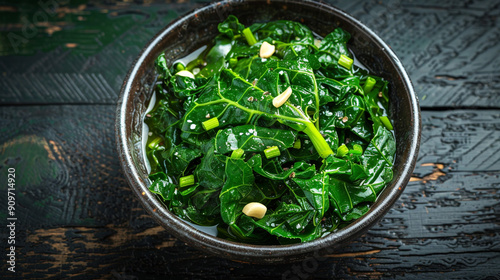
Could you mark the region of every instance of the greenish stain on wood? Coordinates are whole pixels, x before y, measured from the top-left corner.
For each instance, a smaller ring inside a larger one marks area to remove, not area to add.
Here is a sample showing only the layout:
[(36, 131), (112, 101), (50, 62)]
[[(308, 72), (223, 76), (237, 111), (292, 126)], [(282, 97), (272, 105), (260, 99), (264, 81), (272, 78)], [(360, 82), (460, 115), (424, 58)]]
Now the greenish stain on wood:
[[(16, 217), (21, 217), (21, 209), (28, 206), (33, 212), (32, 216), (37, 218), (48, 217), (54, 214), (50, 205), (54, 205), (53, 200), (53, 196), (49, 193), (43, 193), (43, 185), (49, 182), (57, 182), (60, 175), (63, 171), (63, 167), (58, 163), (57, 156), (52, 150), (49, 143), (45, 138), (34, 135), (20, 135), (0, 145), (0, 178), (7, 178), (8, 171), (11, 167), (15, 169), (15, 197)], [(0, 184), (0, 192), (7, 193), (7, 182)], [(0, 211), (0, 219), (6, 220), (7, 216), (7, 211)], [(26, 195), (28, 193), (36, 195)]]
[(1, 149), (0, 158), (2, 178), (7, 178), (7, 173), (9, 168), (16, 168), (16, 189), (19, 194), (26, 190), (30, 189), (34, 186), (43, 184), (49, 179), (56, 179), (60, 171), (53, 153), (50, 149), (49, 144), (45, 138), (33, 135), (22, 135), (2, 144)]

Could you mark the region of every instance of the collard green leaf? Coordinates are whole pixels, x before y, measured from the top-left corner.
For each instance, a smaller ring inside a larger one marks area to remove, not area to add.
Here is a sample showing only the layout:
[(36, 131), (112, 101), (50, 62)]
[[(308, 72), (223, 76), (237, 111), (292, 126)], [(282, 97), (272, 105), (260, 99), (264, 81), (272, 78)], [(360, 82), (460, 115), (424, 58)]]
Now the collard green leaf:
[(220, 213), (220, 203), (218, 197), (220, 191), (213, 189), (202, 189), (192, 196), (191, 199), (193, 201), (193, 205), (203, 213), (201, 214), (211, 215)]
[(204, 156), (194, 172), (196, 177), (196, 181), (201, 185), (209, 189), (218, 189), (222, 188), (224, 181), (226, 156), (218, 154), (214, 154), (214, 148), (212, 147)]
[(278, 41), (289, 43), (310, 44), (314, 44), (314, 38), (311, 30), (307, 27), (297, 22), (283, 20), (279, 20), (261, 24), (255, 24), (250, 27), (256, 36), (257, 40), (263, 40), (267, 38)]
[(233, 39), (236, 35), (240, 34), (243, 30), (245, 28), (243, 24), (239, 23), (239, 22), (238, 18), (232, 15), (229, 15), (223, 22), (218, 25), (218, 29), (221, 34), (224, 34), (231, 39)]
[[(248, 164), (252, 167), (255, 172), (267, 178), (274, 180), (284, 180), (291, 177), (304, 178), (308, 179), (312, 177), (316, 172), (315, 166), (304, 162), (295, 162), (292, 167), (285, 170), (281, 168), (278, 164), (272, 164), (273, 170), (266, 169), (266, 165), (270, 164), (263, 164), (263, 159), (261, 155), (257, 154), (248, 160)], [(274, 161), (267, 161), (270, 163), (274, 163)]]
[(270, 92), (272, 96), (277, 96), (291, 86), (293, 92), (288, 101), (292, 104), (301, 108), (303, 112), (318, 112), (319, 110), (320, 99), (314, 72), (307, 60), (302, 58), (298, 58), (293, 60), (271, 61), (266, 64), (270, 71), (267, 72), (257, 83), (257, 85), (265, 90)]
[(318, 174), (313, 177), (309, 179), (294, 178), (293, 180), (296, 184), (300, 186), (309, 202), (314, 208), (315, 212), (313, 223), (315, 226), (319, 224), (325, 213), (329, 207), (329, 192), (328, 183), (329, 179), (328, 174), (324, 173), (322, 174)]
[(248, 81), (254, 82), (254, 81), (260, 79), (263, 74), (269, 70), (266, 65), (269, 60), (260, 58), (258, 55), (253, 54), (247, 58), (243, 58), (239, 60), (233, 70), (243, 78)]
[(356, 158), (348, 155), (342, 158), (339, 158), (331, 156), (324, 160), (323, 166), (321, 168), (321, 172), (328, 174), (332, 177), (341, 180), (354, 183), (358, 180), (367, 178), (368, 176), (367, 171), (364, 165), (358, 164)]
[[(172, 140), (171, 142), (176, 144), (178, 143), (174, 139), (178, 136), (179, 132), (176, 132), (177, 128), (177, 123), (180, 122), (180, 115), (179, 113), (182, 109), (177, 99), (160, 85), (156, 85), (155, 90), (156, 96), (159, 100), (155, 106), (147, 115), (145, 122), (148, 126), (149, 130), (156, 135), (164, 135), (166, 139)], [(167, 147), (169, 147), (170, 143), (168, 143)]]
[(352, 56), (347, 46), (347, 43), (350, 38), (350, 34), (340, 28), (337, 28), (332, 32), (327, 35), (321, 42), (318, 53), (318, 59), (322, 66), (324, 73), (328, 73), (325, 75), (331, 78), (337, 78), (348, 77), (353, 75), (352, 70), (344, 68), (345, 67), (339, 65), (338, 61), (341, 55), (343, 55), (352, 58)]
[(376, 83), (371, 91), (365, 94), (365, 99), (367, 110), (371, 117), (373, 124), (373, 131), (377, 131), (379, 126), (383, 126), (379, 118), (382, 116), (388, 116), (388, 82), (378, 77), (370, 76), (376, 80)]
[(349, 33), (340, 28), (336, 28), (333, 32), (329, 33), (321, 42), (319, 49), (319, 57), (320, 61), (324, 64), (337, 64), (338, 61), (341, 55), (352, 57), (347, 47), (347, 43), (351, 37)]
[(261, 152), (271, 146), (276, 146), (281, 150), (289, 148), (293, 146), (297, 133), (291, 130), (273, 129), (251, 125), (242, 125), (240, 126), (219, 130), (215, 138), (215, 148), (217, 153), (224, 154), (238, 149), (242, 149), (246, 152)]
[(357, 219), (361, 217), (368, 212), (370, 208), (369, 208), (368, 204), (362, 204), (353, 208), (349, 211), (341, 215), (341, 219), (344, 221), (351, 221)]
[(320, 113), (320, 132), (323, 133), (324, 137), (326, 141), (335, 152), (339, 145), (339, 138), (334, 118), (335, 118), (334, 114), (328, 106), (322, 106)]
[[(302, 133), (298, 133), (298, 141), (300, 141), (300, 148), (287, 149), (283, 156), (287, 158), (283, 161), (292, 161), (296, 160), (301, 161), (315, 161), (321, 158), (320, 157), (314, 146), (312, 142), (307, 135)], [(329, 135), (325, 134), (325, 139), (326, 141), (332, 149), (336, 149), (336, 146), (332, 145), (332, 143), (329, 139)], [(325, 132), (323, 129), (321, 132)]]
[(220, 219), (218, 215), (204, 215), (201, 210), (191, 205), (190, 205), (182, 212), (184, 212), (186, 219), (198, 225), (205, 226), (210, 226), (217, 225), (220, 221)]
[(384, 127), (380, 125), (374, 137), (364, 152), (362, 159), (364, 165), (370, 175), (370, 177), (363, 183), (371, 186), (378, 194), (386, 184), (392, 180), (393, 174), (392, 169), (395, 151), (396, 151), (396, 145), (393, 134)]
[(230, 226), (233, 230), (238, 232), (243, 235), (252, 231), (248, 229), (244, 231), (237, 224), (240, 216), (245, 205), (251, 202), (260, 202), (265, 200), (265, 196), (258, 186), (254, 185), (255, 178), (251, 167), (242, 159), (235, 159), (227, 158), (225, 166), (225, 175), (226, 179), (219, 196), (220, 197), (221, 215), (223, 221)]
[(184, 117), (182, 125), (182, 130), (187, 133), (196, 134), (204, 133), (205, 131), (202, 126), (201, 122), (205, 121), (207, 115), (211, 117), (217, 117), (221, 128), (230, 125), (240, 125), (254, 122), (261, 116), (268, 116), (288, 120), (292, 120), (293, 123), (302, 122), (307, 122), (307, 118), (302, 118), (298, 112), (290, 106), (282, 106), (284, 109), (279, 110), (272, 105), (272, 96), (263, 94), (264, 90), (253, 85), (231, 70), (224, 69), (221, 73), (221, 77), (214, 86), (206, 90), (196, 99), (191, 104)]
[(178, 96), (182, 98), (191, 95), (191, 92), (198, 89), (198, 87), (195, 82), (195, 79), (188, 77), (177, 75), (175, 75), (171, 77), (171, 83), (174, 89), (174, 91), (178, 93)]
[(335, 127), (340, 128), (351, 128), (355, 127), (359, 119), (364, 115), (365, 109), (365, 104), (363, 98), (359, 96), (355, 95), (349, 95), (343, 102), (336, 106), (330, 107), (330, 109), (333, 114), (329, 121), (333, 123)]
[(178, 177), (182, 175), (188, 166), (191, 161), (201, 156), (200, 150), (193, 147), (182, 146), (172, 146), (170, 149), (162, 151), (161, 153), (163, 161), (162, 165), (165, 171), (170, 175)]
[(341, 80), (337, 80), (325, 77), (318, 77), (316, 80), (318, 84), (318, 88), (320, 101), (321, 106), (331, 102), (338, 103), (343, 100), (344, 100), (347, 95), (356, 93), (361, 91), (360, 81), (358, 77), (348, 77)]
[(336, 106), (324, 107), (322, 112), (325, 116), (324, 118), (320, 118), (320, 126), (323, 130), (327, 130), (332, 134), (334, 129), (348, 129), (367, 142), (373, 137), (372, 127), (368, 123), (365, 112), (366, 110), (366, 106), (363, 97), (355, 95), (350, 95), (342, 102)]
[(335, 176), (330, 176), (329, 185), (329, 194), (332, 207), (335, 206), (336, 211), (338, 211), (341, 215), (341, 216), (347, 213), (353, 209), (361, 203), (368, 202), (374, 202), (376, 198), (376, 194), (374, 189), (369, 185), (364, 185), (358, 186), (346, 181), (335, 178)]
[(149, 175), (149, 178), (152, 182), (149, 188), (150, 191), (161, 196), (164, 200), (169, 200), (172, 198), (176, 185), (173, 179), (168, 176), (163, 172), (159, 172), (154, 174)]
[(330, 157), (325, 160), (325, 164), (322, 168), (323, 173), (328, 176), (329, 194), (331, 206), (338, 215), (343, 219), (350, 216), (346, 214), (353, 212), (353, 211), (357, 213), (355, 209), (361, 204), (375, 201), (376, 197), (376, 190), (369, 184), (359, 184), (361, 179), (367, 178), (367, 174), (364, 167), (355, 163), (334, 157)]
[(162, 79), (166, 79), (171, 76), (170, 72), (168, 68), (167, 61), (164, 53), (161, 53), (157, 58), (155, 61), (155, 66), (156, 70), (159, 74), (159, 78)]
[(225, 36), (217, 36), (214, 41), (215, 42), (212, 48), (207, 52), (202, 61), (204, 65), (199, 74), (199, 76), (207, 78), (211, 77), (218, 74), (224, 67), (225, 62), (225, 58), (231, 50), (233, 45), (233, 41), (229, 38)]
[(195, 79), (176, 74), (170, 77), (169, 85), (169, 91), (175, 93), (176, 98), (183, 100), (196, 95), (207, 85), (210, 80), (206, 78), (202, 77), (195, 78)]
[(314, 211), (310, 210), (306, 210), (297, 205), (292, 204), (282, 203), (278, 207), (274, 212), (267, 214), (264, 218), (253, 222), (258, 226), (264, 229), (273, 235), (286, 238), (293, 239), (297, 238), (304, 242), (314, 239), (322, 235), (321, 225), (313, 226), (311, 222), (314, 216)]

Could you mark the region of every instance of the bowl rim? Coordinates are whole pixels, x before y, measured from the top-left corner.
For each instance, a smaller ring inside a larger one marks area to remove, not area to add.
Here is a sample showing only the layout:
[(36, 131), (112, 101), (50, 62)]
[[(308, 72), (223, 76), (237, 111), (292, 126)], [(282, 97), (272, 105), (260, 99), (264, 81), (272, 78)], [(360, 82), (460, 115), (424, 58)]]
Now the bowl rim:
[(364, 215), (341, 230), (308, 242), (286, 245), (255, 245), (235, 242), (210, 235), (191, 226), (169, 211), (148, 189), (148, 183), (143, 181), (134, 165), (126, 139), (127, 100), (134, 95), (134, 81), (149, 53), (153, 51), (155, 45), (160, 43), (169, 32), (181, 26), (189, 19), (199, 14), (221, 6), (237, 4), (244, 2), (267, 2), (265, 0), (230, 1), (216, 2), (193, 10), (172, 21), (152, 38), (140, 52), (128, 72), (121, 88), (116, 110), (115, 129), (115, 138), (120, 162), (128, 183), (145, 208), (159, 224), (163, 226), (167, 231), (183, 241), (196, 248), (209, 251), (220, 256), (247, 261), (253, 257), (260, 256), (265, 258), (256, 262), (265, 262), (270, 259), (277, 259), (300, 255), (310, 255), (324, 249), (334, 249), (347, 239), (358, 237), (385, 215), (402, 193), (411, 176), (415, 166), (420, 143), (421, 123), (419, 103), (409, 76), (404, 67), (394, 52), (380, 37), (358, 20), (340, 9), (324, 3), (307, 0), (272, 0), (272, 2), (286, 4), (303, 5), (318, 9), (326, 9), (330, 13), (353, 23), (390, 57), (392, 65), (402, 78), (402, 83), (409, 94), (409, 99), (412, 111), (412, 127), (409, 133), (411, 140), (408, 156), (409, 164), (405, 164), (403, 170), (393, 183), (394, 187), (390, 191), (385, 199), (380, 201)]

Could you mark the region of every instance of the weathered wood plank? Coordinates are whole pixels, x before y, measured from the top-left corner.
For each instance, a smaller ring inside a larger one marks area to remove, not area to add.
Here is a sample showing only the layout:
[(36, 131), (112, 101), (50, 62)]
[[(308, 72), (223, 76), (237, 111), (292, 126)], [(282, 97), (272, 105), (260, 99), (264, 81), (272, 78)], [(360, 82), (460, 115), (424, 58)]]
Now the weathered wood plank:
[[(128, 211), (132, 207), (129, 189), (121, 173), (115, 150), (114, 133), (114, 106), (59, 106), (25, 107), (3, 107), (0, 113), (0, 132), (2, 176), (6, 175), (8, 166), (16, 168), (18, 198), (20, 203), (27, 206), (18, 210), (18, 215), (26, 217), (25, 222), (36, 228), (42, 226), (46, 227), (66, 225), (90, 226), (103, 225), (113, 222), (122, 223), (128, 220)], [(100, 196), (104, 193), (114, 194), (110, 196)]]
[[(195, 7), (201, 6), (204, 1), (196, 1), (165, 4), (160, 0), (145, 5), (134, 4), (129, 1), (117, 1), (113, 4), (92, 4), (69, 7), (61, 5), (56, 16), (47, 13), (48, 23), (37, 27), (21, 22), (22, 16), (26, 14), (28, 19), (32, 19), (35, 13), (44, 11), (38, 4), (26, 5), (23, 10), (10, 5), (0, 11), (0, 33), (4, 37), (0, 51), (0, 102), (6, 104), (61, 104), (74, 103), (111, 104), (116, 101), (124, 76), (137, 54), (152, 36), (176, 17)], [(499, 18), (500, 4), (495, 1), (472, 1), (457, 3), (453, 1), (441, 1), (437, 3), (422, 0), (409, 2), (397, 0), (376, 1), (344, 0), (339, 1), (329, 0), (328, 2), (350, 13), (375, 31), (395, 50), (410, 74), (423, 107), (477, 107), (500, 108), (500, 75), (497, 70), (500, 64), (500, 39)], [(8, 39), (11, 33), (26, 38), (27, 42), (18, 46)], [(23, 34), (23, 28), (34, 28), (33, 35)]]
[[(0, 87), (4, 90), (0, 91), (0, 104), (79, 104), (83, 103), (102, 104), (112, 104), (116, 102), (123, 79), (133, 61), (144, 46), (157, 32), (178, 16), (195, 7), (192, 3), (161, 5), (140, 5), (125, 1), (119, 1), (113, 4), (82, 4), (74, 7), (60, 1), (40, 1), (44, 3), (58, 3), (55, 12), (48, 12), (36, 2), (19, 7), (15, 6), (0, 10), (0, 74)], [(45, 16), (44, 24), (33, 25), (36, 14)]]
[[(500, 171), (500, 133), (500, 110), (458, 110), (456, 111), (432, 112), (423, 112), (422, 117), (422, 147), (419, 157), (419, 164), (432, 163), (438, 163), (443, 164), (442, 169), (446, 170), (478, 172), (483, 171)], [(425, 169), (433, 169), (435, 166), (427, 164)]]
[(471, 1), (467, 2), (445, 1), (410, 1), (391, 0), (387, 1), (374, 1), (352, 4), (356, 6), (346, 10), (380, 35), (394, 50), (411, 76), (422, 107), (500, 107), (499, 85), (500, 75), (497, 70), (500, 63), (500, 59), (497, 55), (500, 51), (500, 38), (499, 19), (500, 3), (496, 1)]
[[(151, 219), (134, 197), (123, 177), (115, 152), (113, 130), (114, 106), (35, 106), (3, 107), (0, 111), (0, 178), (6, 178), (5, 173), (8, 166), (16, 168), (19, 207), (16, 212), (20, 222), (17, 234), (19, 276), (23, 278), (97, 278), (140, 279), (161, 276), (179, 279), (256, 279), (310, 279), (314, 278), (372, 279), (391, 278), (419, 279), (440, 277), (462, 279), (481, 279), (500, 276), (500, 225), (498, 215), (500, 211), (500, 171), (496, 163), (500, 158), (500, 153), (486, 152), (480, 144), (485, 141), (481, 135), (489, 135), (492, 152), (500, 137), (500, 112), (494, 110), (424, 111), (421, 154), (413, 178), (401, 198), (381, 222), (356, 241), (320, 260), (308, 260), (302, 263), (271, 266), (247, 264), (216, 258), (191, 248), (171, 236)], [(0, 204), (5, 205), (6, 196), (0, 196)], [(7, 233), (3, 227), (1, 231), (2, 241)], [(4, 192), (6, 187), (1, 183), (0, 192)], [(4, 212), (0, 211), (0, 218), (5, 220)], [(469, 164), (475, 162), (474, 168), (469, 168)], [(473, 157), (486, 159), (473, 161)]]

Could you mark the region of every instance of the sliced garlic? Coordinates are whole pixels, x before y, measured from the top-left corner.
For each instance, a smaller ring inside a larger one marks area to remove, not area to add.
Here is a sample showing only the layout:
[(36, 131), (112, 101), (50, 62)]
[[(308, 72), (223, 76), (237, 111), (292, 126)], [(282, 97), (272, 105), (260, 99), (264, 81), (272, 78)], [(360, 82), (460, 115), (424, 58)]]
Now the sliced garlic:
[(319, 48), (321, 45), (322, 41), (318, 39), (314, 39), (314, 45)]
[(264, 217), (267, 211), (267, 207), (264, 205), (258, 202), (253, 202), (246, 204), (242, 211), (244, 214), (250, 217), (254, 217), (260, 219)]
[(195, 79), (195, 78), (194, 74), (189, 71), (185, 70), (182, 70), (176, 73), (176, 75), (177, 75), (190, 78)]
[(273, 105), (277, 108), (279, 108), (281, 106), (288, 100), (292, 93), (292, 91), (291, 87), (288, 87), (286, 90), (279, 95), (274, 98), (273, 101)]
[(272, 56), (274, 54), (275, 50), (275, 46), (270, 44), (264, 41), (260, 48), (260, 57), (263, 58), (268, 58)]

